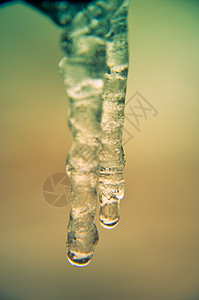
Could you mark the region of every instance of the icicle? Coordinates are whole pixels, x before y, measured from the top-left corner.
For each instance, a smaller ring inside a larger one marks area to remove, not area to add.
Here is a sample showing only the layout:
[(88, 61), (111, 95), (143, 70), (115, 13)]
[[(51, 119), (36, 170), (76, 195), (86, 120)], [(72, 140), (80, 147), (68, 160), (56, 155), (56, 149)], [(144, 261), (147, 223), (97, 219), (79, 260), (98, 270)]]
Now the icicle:
[(99, 156), (101, 133), (100, 127), (102, 104), (101, 97), (103, 89), (103, 82), (105, 59), (105, 45), (103, 39), (90, 35), (84, 35), (89, 31), (89, 27), (83, 25), (83, 21), (87, 16), (84, 12), (80, 12), (76, 17), (72, 24), (75, 29), (71, 28), (69, 37), (72, 45), (68, 44), (68, 55), (62, 59), (59, 66), (63, 76), (70, 102), (70, 108), (68, 120), (69, 127), (73, 136), (73, 145), (67, 158), (66, 169), (71, 181), (71, 209), (68, 230), (68, 239), (67, 244), (69, 261), (76, 265), (82, 266), (87, 264), (93, 255), (94, 247), (98, 239), (98, 233), (94, 221), (96, 207), (99, 176)]
[[(73, 143), (66, 162), (66, 171), (71, 181), (71, 208), (68, 228), (67, 253), (69, 261), (76, 266), (83, 266), (89, 263), (93, 255), (94, 248), (98, 240), (98, 233), (94, 221), (99, 184), (99, 194), (101, 205), (100, 219), (103, 224), (112, 226), (115, 221), (115, 215), (119, 219), (118, 206), (119, 201), (123, 196), (124, 185), (123, 174), (124, 162), (122, 144), (122, 129), (124, 114), (124, 105), (128, 57), (127, 53), (126, 20), (127, 2), (120, 0), (92, 1), (89, 5), (78, 12), (67, 26), (62, 39), (62, 46), (65, 52), (65, 57), (59, 62), (59, 68), (64, 80), (70, 103), (68, 122), (73, 138)], [(102, 147), (100, 153), (101, 141), (101, 126), (102, 128)], [(102, 106), (103, 101), (103, 115), (101, 124)]]
[(106, 37), (106, 49), (107, 65), (104, 83), (103, 100), (103, 111), (101, 123), (102, 133), (102, 146), (100, 154), (100, 170), (99, 189), (100, 211), (100, 221), (103, 226), (107, 228), (113, 228), (118, 224), (120, 216), (119, 211), (119, 204), (124, 195), (124, 180), (123, 171), (125, 162), (122, 144), (122, 134), (124, 118), (124, 111), (126, 88), (128, 65), (128, 51), (127, 28), (127, 15), (128, 1), (124, 1), (123, 3), (113, 15), (110, 24), (110, 30)]

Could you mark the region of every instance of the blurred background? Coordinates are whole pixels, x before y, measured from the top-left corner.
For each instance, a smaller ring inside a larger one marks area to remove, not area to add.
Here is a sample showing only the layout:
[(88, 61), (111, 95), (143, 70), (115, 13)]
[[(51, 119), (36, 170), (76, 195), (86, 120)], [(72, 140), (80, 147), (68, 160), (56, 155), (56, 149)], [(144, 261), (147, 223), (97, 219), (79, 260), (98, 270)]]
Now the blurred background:
[(19, 3), (1, 7), (0, 12), (0, 176), (1, 184), (0, 217), (0, 300), (107, 299), (162, 300), (199, 300), (199, 222), (198, 218), (199, 170), (198, 78), (199, 72), (199, 0), (133, 0), (130, 5), (129, 19), (130, 67), (129, 73), (127, 99), (139, 91), (158, 112), (156, 116), (148, 115), (146, 120), (140, 117), (140, 132), (136, 131), (130, 122), (125, 121), (125, 128), (134, 136), (125, 146), (126, 161), (125, 173), (126, 185), (125, 196), (121, 203), (121, 220), (118, 226), (110, 231), (101, 227), (97, 215), (96, 220), (99, 231), (100, 239), (91, 262), (87, 267), (79, 269), (69, 264), (66, 258), (65, 246), (69, 207), (57, 208), (48, 205), (42, 197), (41, 188), (46, 177), (57, 172), (65, 172), (65, 158), (71, 146), (71, 136), (66, 123), (68, 102), (63, 82), (57, 70), (58, 62), (63, 56), (59, 43), (62, 30), (46, 17), (29, 6)]

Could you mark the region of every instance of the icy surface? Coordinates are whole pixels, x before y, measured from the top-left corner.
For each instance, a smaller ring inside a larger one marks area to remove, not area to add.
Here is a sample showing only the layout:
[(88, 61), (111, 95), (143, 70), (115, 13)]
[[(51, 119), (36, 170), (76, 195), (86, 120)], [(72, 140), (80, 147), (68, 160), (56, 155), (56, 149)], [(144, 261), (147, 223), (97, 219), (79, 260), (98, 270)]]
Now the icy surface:
[(102, 1), (93, 1), (88, 5), (77, 12), (71, 21), (66, 27), (62, 39), (62, 45), (65, 55), (58, 65), (63, 78), (70, 103), (68, 122), (73, 138), (73, 144), (66, 161), (66, 169), (71, 181), (71, 208), (68, 228), (67, 253), (69, 261), (76, 266), (83, 266), (88, 264), (93, 255), (94, 248), (98, 240), (98, 233), (94, 220), (97, 201), (99, 197), (100, 205), (100, 221), (103, 226), (112, 227), (119, 222), (119, 203), (124, 194), (124, 180), (123, 176), (124, 158), (122, 143), (122, 130), (124, 118), (124, 109), (128, 63), (127, 22), (127, 15), (128, 1), (116, 0)]
[(124, 118), (124, 110), (128, 64), (127, 22), (127, 1), (124, 1), (115, 13), (110, 21), (110, 25), (111, 29), (106, 36), (106, 56), (107, 66), (104, 81), (103, 98), (103, 112), (101, 122), (102, 136), (101, 140), (100, 163), (99, 193), (100, 207), (100, 219), (102, 226), (110, 228), (116, 226), (119, 221), (119, 203), (124, 195), (124, 181), (123, 172), (125, 160), (122, 145), (122, 134)]

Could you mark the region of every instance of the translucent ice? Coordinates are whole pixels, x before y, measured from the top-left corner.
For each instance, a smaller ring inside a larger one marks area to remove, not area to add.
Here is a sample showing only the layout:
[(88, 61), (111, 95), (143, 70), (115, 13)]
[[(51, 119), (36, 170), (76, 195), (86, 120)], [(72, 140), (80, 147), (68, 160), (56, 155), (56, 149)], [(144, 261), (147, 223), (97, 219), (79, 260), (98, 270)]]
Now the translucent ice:
[(124, 118), (124, 106), (125, 102), (126, 86), (128, 67), (128, 53), (127, 30), (127, 1), (124, 1), (110, 20), (110, 30), (106, 36), (106, 62), (107, 64), (104, 81), (103, 98), (103, 112), (101, 122), (102, 136), (101, 140), (100, 163), (99, 193), (100, 205), (100, 221), (103, 226), (111, 228), (117, 225), (120, 217), (119, 212), (119, 203), (124, 195), (124, 181), (123, 172), (125, 160), (122, 145), (122, 134)]
[(66, 169), (71, 181), (71, 208), (68, 228), (67, 253), (69, 261), (76, 266), (83, 266), (88, 264), (93, 255), (94, 248), (98, 240), (98, 233), (94, 221), (97, 199), (100, 201), (100, 221), (103, 226), (112, 227), (119, 222), (119, 203), (124, 194), (124, 180), (123, 176), (124, 158), (122, 143), (122, 132), (124, 117), (124, 109), (128, 63), (127, 20), (128, 1), (118, 0), (94, 1), (75, 11), (73, 16), (67, 24), (62, 39), (62, 45), (65, 55), (58, 65), (63, 78), (70, 103), (68, 122), (73, 138), (73, 144), (66, 161)]

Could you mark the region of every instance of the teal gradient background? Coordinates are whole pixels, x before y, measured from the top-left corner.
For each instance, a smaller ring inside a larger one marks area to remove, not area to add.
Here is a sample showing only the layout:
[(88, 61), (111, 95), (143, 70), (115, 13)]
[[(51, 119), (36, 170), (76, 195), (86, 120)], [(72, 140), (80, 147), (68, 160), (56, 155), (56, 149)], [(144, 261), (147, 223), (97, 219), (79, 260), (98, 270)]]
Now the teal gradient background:
[(199, 300), (199, 206), (198, 202), (199, 188), (199, 126), (198, 122), (199, 98), (198, 80), (199, 74), (199, 1), (187, 0), (133, 0), (130, 5), (129, 19), (130, 67), (129, 72), (127, 98), (139, 91), (158, 111), (158, 115), (142, 121), (140, 133), (135, 131), (131, 124), (125, 121), (125, 127), (135, 136), (125, 147), (126, 161), (125, 173), (126, 185), (125, 196), (121, 203), (121, 221), (114, 230), (106, 230), (101, 227), (96, 215), (96, 223), (99, 229), (100, 239), (91, 262), (87, 267), (79, 269), (70, 265), (66, 258), (65, 245), (69, 208), (55, 208), (48, 205), (42, 198), (41, 189), (44, 179), (55, 172), (64, 172), (65, 158), (71, 146), (71, 136), (66, 123), (68, 103), (63, 82), (57, 70), (58, 62), (63, 56), (59, 43), (62, 30), (37, 11), (20, 3), (5, 6), (0, 9), (0, 176), (1, 184), (0, 217), (0, 300), (18, 300), (111, 299), (156, 300)]

